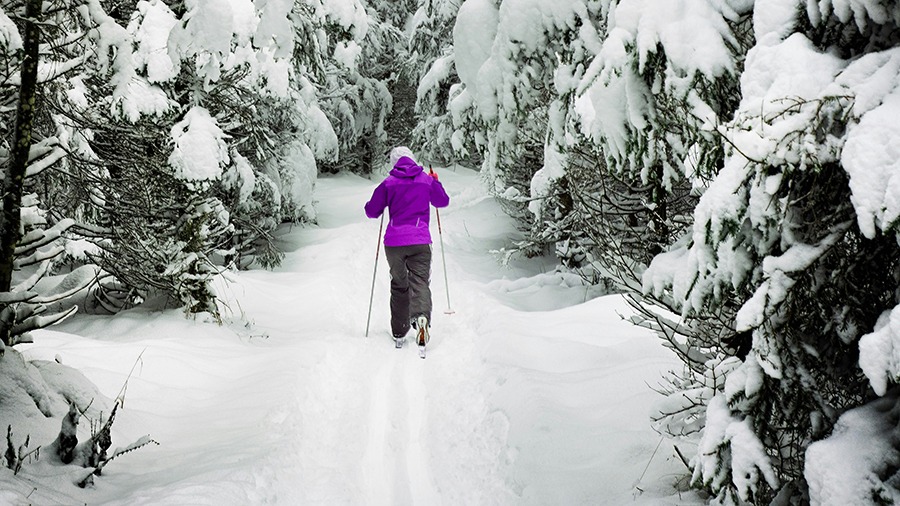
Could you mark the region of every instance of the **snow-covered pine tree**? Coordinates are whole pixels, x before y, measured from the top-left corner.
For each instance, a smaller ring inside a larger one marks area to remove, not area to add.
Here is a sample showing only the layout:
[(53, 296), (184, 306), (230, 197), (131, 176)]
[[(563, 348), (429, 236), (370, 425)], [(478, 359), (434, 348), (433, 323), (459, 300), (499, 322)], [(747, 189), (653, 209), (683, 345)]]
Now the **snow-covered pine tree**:
[[(680, 235), (694, 202), (691, 185), (713, 175), (722, 164), (722, 146), (709, 125), (729, 118), (738, 98), (737, 82), (742, 56), (748, 46), (748, 13), (723, 5), (701, 2), (681, 9), (679, 4), (662, 9), (669, 17), (655, 14), (642, 17), (640, 2), (537, 2), (471, 0), (462, 4), (455, 23), (456, 43), (444, 58), (436, 60), (420, 85), (433, 108), (442, 104), (433, 100), (454, 76), (446, 68), (454, 68), (463, 84), (449, 88), (448, 113), (452, 121), (430, 119), (419, 124), (444, 140), (441, 145), (462, 149), (472, 142), (486, 158), (483, 167), (511, 209), (531, 231), (530, 239), (519, 246), (530, 253), (551, 246), (566, 266), (585, 269), (590, 281), (611, 277), (622, 286), (637, 289), (642, 266)], [(685, 47), (686, 41), (673, 35), (683, 23), (704, 27), (698, 33), (710, 47), (702, 58), (693, 57)]]
[(548, 123), (548, 111), (554, 92), (552, 88), (552, 73), (555, 66), (555, 51), (561, 49), (565, 42), (558, 32), (569, 23), (578, 23), (579, 14), (569, 9), (540, 2), (526, 2), (526, 6), (515, 2), (495, 2), (491, 0), (470, 0), (460, 5), (453, 31), (453, 62), (462, 86), (451, 91), (450, 106), (454, 129), (451, 139), (458, 148), (466, 148), (465, 138), (471, 138), (483, 159), (482, 170), (496, 192), (503, 195), (527, 195), (532, 175), (542, 166), (543, 145)]
[[(333, 157), (336, 149), (333, 132), (316, 104), (315, 91), (291, 64), (294, 53), (293, 2), (271, 1), (259, 6), (248, 0), (213, 4), (192, 2), (174, 4), (172, 9), (159, 0), (118, 5), (111, 17), (95, 3), (85, 17), (67, 4), (52, 10), (55, 34), (68, 43), (53, 45), (51, 56), (67, 74), (47, 87), (48, 124), (59, 132), (69, 156), (62, 161), (64, 173), (47, 172), (45, 199), (59, 205), (59, 214), (77, 217), (85, 234), (98, 244), (103, 266), (140, 291), (163, 290), (195, 311), (215, 309), (208, 283), (223, 258), (227, 261), (234, 255), (252, 253), (270, 264), (279, 258), (268, 235), (284, 219), (311, 217), (311, 195), (316, 173), (315, 157)], [(298, 164), (286, 161), (285, 152), (309, 154)], [(246, 228), (234, 229), (230, 214), (235, 213)], [(293, 59), (302, 69), (314, 57)], [(273, 110), (285, 111), (279, 115), (268, 114)]]
[(592, 283), (605, 281), (610, 289), (630, 291), (636, 314), (632, 321), (656, 330), (685, 365), (664, 389), (672, 393), (654, 418), (657, 429), (676, 437), (694, 437), (703, 424), (707, 401), (721, 388), (734, 350), (721, 344), (722, 335), (733, 335), (726, 315), (716, 313), (682, 321), (665, 318), (656, 306), (671, 310), (676, 304), (666, 292), (657, 292), (655, 298), (641, 296), (641, 274), (657, 253), (668, 248), (690, 228), (695, 200), (723, 165), (724, 147), (714, 126), (731, 118), (740, 98), (738, 83), (745, 53), (752, 43), (750, 6), (727, 2), (673, 2), (648, 12), (642, 2), (611, 2), (602, 12), (594, 44), (583, 42), (588, 51), (564, 53), (557, 82), (570, 83), (564, 88), (567, 141), (556, 152), (565, 152), (565, 164), (551, 165), (552, 158), (545, 158), (546, 168), (532, 183), (532, 197), (545, 197), (531, 206), (538, 219), (531, 241), (554, 244), (557, 257)]
[[(569, 83), (557, 79), (561, 55), (584, 52), (585, 46), (579, 34), (595, 31), (594, 20), (600, 9), (599, 4), (579, 1), (557, 2), (469, 0), (450, 10), (441, 2), (426, 2), (420, 10), (416, 54), (431, 62), (419, 85), (419, 114), (426, 117), (417, 126), (416, 137), (429, 137), (439, 159), (454, 159), (465, 155), (481, 161), (484, 174), (509, 211), (529, 227), (535, 217), (526, 208), (533, 180), (548, 158), (561, 164), (564, 157), (546, 157), (548, 150), (559, 154), (558, 147), (565, 135), (561, 125), (565, 117), (560, 99)], [(440, 17), (453, 14), (456, 9), (451, 46)]]
[[(90, 268), (78, 269), (51, 282), (44, 278), (50, 274), (57, 274), (56, 269), (63, 257), (65, 237), (74, 224), (73, 220), (48, 211), (48, 202), (41, 202), (42, 178), (66, 153), (54, 130), (46, 128), (43, 89), (48, 81), (57, 81), (65, 68), (39, 54), (39, 44), (52, 44), (56, 35), (43, 21), (41, 11), (47, 9), (39, 2), (18, 2), (3, 6), (18, 19), (18, 26), (4, 11), (0, 9), (0, 26), (3, 36), (0, 68), (4, 68), (0, 85), (0, 101), (13, 107), (4, 107), (0, 141), (0, 163), (4, 177), (2, 260), (2, 301), (0, 312), (0, 347), (30, 341), (28, 332), (51, 325), (72, 314), (77, 308), (67, 299), (93, 282), (96, 272)], [(6, 130), (15, 124), (15, 131)]]
[[(191, 311), (215, 310), (214, 297), (206, 285), (213, 270), (206, 254), (215, 248), (202, 237), (192, 237), (193, 231), (217, 230), (226, 214), (201, 211), (219, 206), (206, 185), (201, 193), (184, 182), (202, 178), (222, 161), (223, 133), (203, 108), (186, 108), (188, 113), (181, 119), (178, 97), (167, 95), (161, 84), (178, 77), (179, 66), (148, 60), (147, 27), (172, 29), (175, 20), (173, 12), (160, 3), (140, 3), (142, 11), (116, 10), (119, 19), (109, 15), (96, 3), (85, 17), (72, 5), (55, 11), (54, 26), (59, 36), (76, 42), (55, 46), (54, 59), (75, 62), (66, 78), (47, 86), (49, 121), (61, 133), (70, 156), (61, 161), (65, 171), (47, 176), (47, 198), (61, 205), (56, 211), (78, 217), (85, 234), (99, 246), (92, 259), (128, 286), (139, 289), (145, 297), (155, 290), (171, 295)], [(211, 144), (219, 147), (219, 155), (214, 151), (185, 156), (177, 144), (189, 140), (198, 143), (197, 150)], [(190, 165), (207, 156), (207, 163), (196, 168)], [(82, 198), (71, 200), (59, 197), (59, 193)], [(98, 54), (94, 59), (80, 56)]]
[[(416, 84), (419, 75), (409, 53), (411, 24), (417, 9), (417, 0), (370, 0), (368, 9), (371, 17), (376, 20), (372, 27), (375, 31), (371, 36), (379, 39), (378, 43), (366, 43), (363, 48), (363, 60), (366, 65), (376, 65), (367, 74), (384, 82), (391, 97), (391, 106), (384, 125), (385, 136), (383, 152), (376, 151), (376, 155), (380, 155), (392, 147), (401, 145), (414, 146), (421, 152), (418, 145), (413, 143), (411, 133), (416, 124), (415, 116)], [(387, 157), (375, 160), (376, 167)]]
[(322, 109), (338, 134), (339, 156), (322, 164), (320, 169), (327, 172), (335, 172), (345, 169), (362, 173), (370, 173), (376, 164), (381, 164), (386, 148), (385, 120), (391, 109), (391, 96), (384, 81), (390, 74), (391, 57), (400, 49), (401, 35), (399, 29), (379, 18), (377, 11), (367, 12), (365, 3), (354, 0), (345, 5), (332, 5), (326, 1), (315, 7), (313, 21), (323, 56), (323, 72), (318, 76), (309, 76), (316, 86)]
[(412, 22), (412, 32), (409, 37), (409, 71), (415, 83), (415, 111), (416, 121), (412, 133), (413, 143), (422, 155), (433, 162), (448, 165), (462, 159), (475, 167), (482, 162), (476, 138), (482, 137), (467, 131), (468, 121), (463, 121), (461, 114), (472, 115), (472, 108), (466, 107), (464, 112), (458, 108), (451, 110), (451, 103), (462, 88), (454, 61), (453, 31), (457, 14), (462, 2), (447, 0), (420, 0)]
[[(727, 153), (725, 164), (701, 198), (694, 213), (694, 227), (686, 243), (656, 258), (643, 278), (647, 291), (657, 296), (670, 292), (690, 320), (720, 320), (726, 332), (706, 368), (708, 377), (715, 368), (720, 379), (706, 409), (699, 447), (693, 461), (695, 482), (709, 489), (721, 504), (788, 502), (855, 504), (896, 500), (896, 443), (880, 440), (878, 458), (831, 483), (827, 476), (850, 468), (856, 451), (872, 452), (845, 444), (849, 433), (863, 426), (852, 421), (863, 412), (876, 417), (866, 427), (896, 423), (895, 402), (889, 395), (874, 409), (844, 413), (871, 400), (873, 390), (882, 395), (897, 374), (889, 358), (894, 335), (885, 315), (896, 306), (900, 263), (896, 232), (896, 193), (892, 188), (896, 159), (883, 148), (900, 142), (894, 119), (897, 113), (900, 8), (877, 1), (808, 3), (804, 10), (757, 2), (753, 25), (754, 45), (748, 52), (741, 80), (742, 100), (731, 121), (717, 128)], [(676, 395), (695, 396), (694, 383)]]
[[(572, 52), (559, 69), (557, 82), (566, 83), (564, 109), (569, 139), (558, 150), (566, 153), (568, 168), (549, 171), (535, 182), (532, 198), (547, 195), (535, 240), (556, 242), (559, 256), (587, 269), (594, 278), (607, 278), (620, 289), (638, 290), (640, 274), (651, 258), (679, 237), (687, 225), (697, 192), (722, 164), (722, 147), (710, 126), (729, 118), (738, 100), (737, 81), (747, 41), (748, 11), (734, 11), (729, 5), (709, 2), (675, 3), (647, 12), (640, 2), (621, 1), (611, 3), (598, 13), (604, 21), (588, 39), (582, 34), (584, 50)], [(689, 25), (692, 34), (687, 40), (677, 34)], [(707, 48), (701, 54), (690, 51), (693, 44)]]

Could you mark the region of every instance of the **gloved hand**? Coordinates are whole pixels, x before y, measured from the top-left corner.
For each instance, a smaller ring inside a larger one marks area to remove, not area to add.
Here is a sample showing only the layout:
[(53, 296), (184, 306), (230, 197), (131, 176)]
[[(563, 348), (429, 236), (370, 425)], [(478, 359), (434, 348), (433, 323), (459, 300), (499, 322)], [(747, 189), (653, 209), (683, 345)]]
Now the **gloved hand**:
[(430, 170), (429, 175), (436, 180), (439, 180), (438, 174), (434, 171), (432, 169), (428, 169)]

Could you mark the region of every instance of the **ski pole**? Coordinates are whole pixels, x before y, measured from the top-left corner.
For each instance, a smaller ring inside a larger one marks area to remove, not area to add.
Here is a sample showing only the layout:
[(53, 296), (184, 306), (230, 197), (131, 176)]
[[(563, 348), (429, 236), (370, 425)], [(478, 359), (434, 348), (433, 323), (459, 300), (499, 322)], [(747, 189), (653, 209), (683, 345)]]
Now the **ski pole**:
[[(435, 208), (437, 222), (439, 234), (439, 238), (445, 283), (447, 302), (447, 309), (444, 314), (455, 314), (451, 307), (450, 301), (449, 282), (447, 274), (446, 261), (442, 237), (442, 230), (439, 210)], [(435, 174), (432, 168), (429, 164), (429, 170), (431, 174)]]
[(367, 320), (365, 335), (366, 339), (368, 337), (374, 293), (375, 287), (377, 268), (379, 252), (380, 252), (381, 240), (384, 222), (384, 213), (381, 217), (377, 244), (376, 249), (375, 262), (373, 272), (373, 278)]

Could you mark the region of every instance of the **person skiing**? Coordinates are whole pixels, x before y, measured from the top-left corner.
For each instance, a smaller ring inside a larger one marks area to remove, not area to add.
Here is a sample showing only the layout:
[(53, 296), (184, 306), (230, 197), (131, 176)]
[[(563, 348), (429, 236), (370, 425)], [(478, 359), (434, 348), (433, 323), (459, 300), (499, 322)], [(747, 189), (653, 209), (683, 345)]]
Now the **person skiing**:
[(416, 341), (422, 351), (429, 340), (432, 305), (430, 282), (432, 251), (432, 241), (429, 228), (430, 216), (430, 206), (441, 208), (449, 205), (449, 198), (435, 172), (426, 173), (415, 161), (413, 154), (408, 147), (399, 146), (392, 149), (390, 156), (391, 169), (389, 174), (375, 189), (370, 199), (364, 206), (367, 217), (375, 219), (381, 216), (386, 207), (389, 211), (389, 220), (383, 242), (391, 276), (390, 293), (391, 328), (396, 347), (402, 347), (411, 325), (416, 329)]

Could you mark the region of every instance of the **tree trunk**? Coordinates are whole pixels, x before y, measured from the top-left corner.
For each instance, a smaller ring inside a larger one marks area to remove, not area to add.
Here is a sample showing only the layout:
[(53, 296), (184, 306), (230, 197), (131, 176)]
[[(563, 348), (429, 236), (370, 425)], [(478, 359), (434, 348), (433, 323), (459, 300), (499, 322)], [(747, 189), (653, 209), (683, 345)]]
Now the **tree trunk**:
[[(23, 44), (24, 54), (22, 63), (20, 93), (18, 104), (16, 124), (9, 166), (3, 181), (3, 208), (0, 214), (0, 292), (9, 292), (11, 288), (15, 247), (21, 238), (20, 225), (20, 211), (24, 181), (32, 138), (37, 81), (38, 54), (40, 33), (39, 24), (42, 0), (28, 0), (26, 4)], [(15, 321), (7, 321), (7, 318), (0, 318), (0, 339), (4, 345), (9, 345), (10, 331)]]
[(662, 252), (669, 245), (668, 204), (669, 194), (663, 182), (664, 176), (664, 168), (662, 164), (658, 162), (653, 168), (653, 178), (650, 199), (655, 208), (651, 211), (650, 217), (653, 227), (653, 237), (647, 251), (648, 255), (646, 260), (649, 264), (653, 257)]

